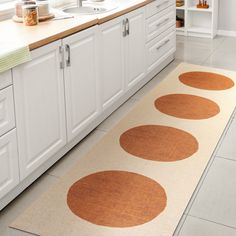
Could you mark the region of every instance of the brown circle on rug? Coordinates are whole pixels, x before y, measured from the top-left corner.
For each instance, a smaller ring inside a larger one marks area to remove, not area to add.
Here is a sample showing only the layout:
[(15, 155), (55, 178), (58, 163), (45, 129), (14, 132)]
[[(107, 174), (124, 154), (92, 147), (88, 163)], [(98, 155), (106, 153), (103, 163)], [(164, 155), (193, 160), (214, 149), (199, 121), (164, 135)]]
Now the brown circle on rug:
[(184, 73), (179, 76), (179, 80), (183, 83), (189, 86), (196, 88), (210, 90), (225, 90), (230, 88), (234, 86), (234, 82), (229, 78), (223, 75), (217, 74), (216, 73), (204, 72), (194, 71), (196, 72), (190, 72)]
[(185, 159), (189, 157), (195, 153), (198, 149), (198, 143), (195, 137), (188, 133), (182, 130), (171, 127), (166, 126), (152, 125), (145, 125), (132, 128), (123, 133), (120, 137), (120, 144), (123, 149), (127, 152), (135, 156), (145, 159), (149, 160), (167, 162), (171, 162), (180, 160)]
[(155, 107), (161, 112), (174, 117), (188, 119), (206, 119), (212, 117), (216, 115), (220, 112), (220, 108), (219, 107), (216, 103), (209, 99), (193, 95), (185, 94), (170, 94), (158, 98), (155, 102)]
[(161, 213), (165, 208), (167, 203), (167, 199), (165, 191), (163, 187), (155, 181), (145, 176), (139, 174), (123, 171), (105, 171), (99, 172), (84, 177), (73, 184), (70, 188), (67, 195), (67, 203), (72, 212), (81, 218), (94, 224), (112, 227), (129, 227), (143, 224), (153, 219)]

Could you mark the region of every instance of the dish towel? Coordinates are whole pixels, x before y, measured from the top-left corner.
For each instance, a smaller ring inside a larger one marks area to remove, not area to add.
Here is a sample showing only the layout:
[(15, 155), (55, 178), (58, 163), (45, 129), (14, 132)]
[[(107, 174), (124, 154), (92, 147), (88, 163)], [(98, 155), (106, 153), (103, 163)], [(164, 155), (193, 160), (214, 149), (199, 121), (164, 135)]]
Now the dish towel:
[(1, 45), (0, 52), (0, 73), (12, 68), (18, 65), (26, 62), (31, 60), (31, 55), (28, 46), (20, 46), (12, 48), (12, 45), (10, 48), (8, 44), (4, 45)]

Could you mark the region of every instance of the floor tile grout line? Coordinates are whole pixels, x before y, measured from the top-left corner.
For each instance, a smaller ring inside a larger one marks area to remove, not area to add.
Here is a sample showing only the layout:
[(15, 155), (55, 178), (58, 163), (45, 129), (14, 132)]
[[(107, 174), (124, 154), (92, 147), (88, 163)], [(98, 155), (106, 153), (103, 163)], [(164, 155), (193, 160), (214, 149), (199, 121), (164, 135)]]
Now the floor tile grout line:
[(219, 159), (220, 157), (220, 159), (224, 159), (228, 161), (231, 161), (236, 162), (236, 160), (229, 158), (218, 155), (214, 156)]
[(221, 42), (214, 48), (210, 54), (202, 63), (202, 65), (206, 65), (207, 60), (217, 51), (221, 44), (224, 44), (222, 43), (226, 40), (225, 36), (224, 39), (221, 41), (223, 42)]
[(225, 139), (226, 134), (228, 131), (230, 126), (231, 126), (233, 118), (232, 120), (232, 117), (233, 113), (232, 113), (230, 118), (219, 140), (213, 153), (199, 181), (192, 196), (193, 198), (192, 200), (191, 197), (189, 203), (191, 203), (190, 205), (185, 208), (189, 209), (184, 213), (188, 214), (190, 211), (195, 201), (202, 186), (214, 161), (217, 156), (217, 153), (221, 144), (222, 144), (224, 137)]
[[(178, 231), (176, 236), (180, 236), (179, 235), (185, 223), (188, 216), (187, 214), (183, 213), (183, 214), (179, 222), (181, 221), (182, 217), (184, 217), (184, 219)], [(175, 230), (179, 227), (177, 225), (177, 228)], [(174, 231), (174, 233), (173, 236), (175, 233)]]
[(219, 225), (229, 228), (234, 229), (236, 230), (236, 227), (231, 226), (218, 222), (217, 222), (210, 220), (200, 217), (193, 215), (189, 214), (186, 216), (191, 217), (205, 221), (213, 223)]
[(189, 203), (190, 203), (189, 208), (187, 204), (187, 207), (185, 207), (189, 209), (185, 212), (188, 215), (195, 201), (202, 186), (212, 165), (214, 161), (215, 157), (213, 154), (212, 155), (208, 163), (208, 164), (205, 169), (198, 183), (192, 196), (194, 198), (190, 198)]
[[(220, 148), (220, 147), (222, 144), (231, 126), (234, 119), (233, 114), (234, 116), (234, 112), (233, 112), (230, 117), (228, 122), (227, 123), (227, 124), (217, 144), (214, 152), (214, 154), (216, 157), (218, 152)], [(234, 110), (235, 112), (235, 109)]]

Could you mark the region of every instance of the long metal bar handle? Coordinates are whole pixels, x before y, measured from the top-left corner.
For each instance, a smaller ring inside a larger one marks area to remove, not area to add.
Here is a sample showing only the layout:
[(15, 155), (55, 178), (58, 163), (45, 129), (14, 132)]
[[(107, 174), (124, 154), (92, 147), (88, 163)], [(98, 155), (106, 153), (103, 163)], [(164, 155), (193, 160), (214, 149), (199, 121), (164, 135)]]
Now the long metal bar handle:
[(155, 7), (158, 8), (165, 4), (169, 2), (169, 0), (168, 0), (166, 1), (165, 1), (160, 4)]
[(156, 27), (158, 27), (162, 25), (170, 20), (170, 18), (166, 18), (166, 19), (156, 25)]
[(71, 66), (71, 58), (70, 47), (67, 43), (65, 46), (65, 50), (66, 50), (68, 57), (67, 55), (66, 65), (67, 67)]
[(168, 38), (165, 42), (155, 49), (158, 50), (161, 48), (171, 40), (169, 39)]
[(64, 69), (64, 65), (65, 67), (64, 62), (64, 50), (63, 46), (59, 46), (59, 52), (61, 56), (60, 64), (60, 68), (63, 69)]
[(127, 17), (126, 20), (126, 34), (129, 35), (130, 33), (129, 23), (129, 19)]
[(127, 34), (126, 29), (126, 20), (124, 18), (122, 22), (123, 28), (123, 37), (126, 37)]

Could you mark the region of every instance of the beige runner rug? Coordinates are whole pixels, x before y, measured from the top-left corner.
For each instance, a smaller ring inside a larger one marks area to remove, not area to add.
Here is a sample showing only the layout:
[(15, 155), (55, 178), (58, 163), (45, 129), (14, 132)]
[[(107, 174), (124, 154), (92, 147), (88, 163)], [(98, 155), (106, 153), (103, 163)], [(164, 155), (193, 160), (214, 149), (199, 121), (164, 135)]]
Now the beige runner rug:
[(222, 70), (186, 64), (181, 64), (163, 81), (150, 93), (113, 129), (85, 156), (54, 186), (42, 196), (19, 217), (12, 223), (11, 227), (44, 236), (171, 236), (175, 229), (214, 150), (236, 105), (236, 72)]

